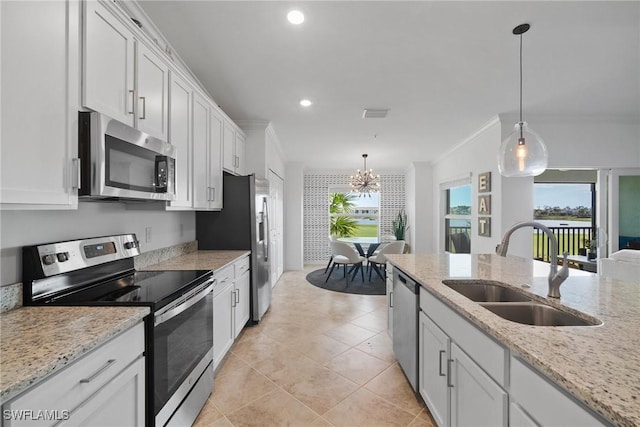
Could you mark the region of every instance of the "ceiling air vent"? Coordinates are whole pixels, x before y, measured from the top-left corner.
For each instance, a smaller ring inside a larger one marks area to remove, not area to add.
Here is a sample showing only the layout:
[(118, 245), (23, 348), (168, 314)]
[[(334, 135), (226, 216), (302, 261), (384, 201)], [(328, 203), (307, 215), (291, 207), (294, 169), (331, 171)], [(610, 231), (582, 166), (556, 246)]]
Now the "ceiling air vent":
[(388, 113), (389, 109), (364, 109), (363, 113), (362, 118), (386, 118), (386, 117)]

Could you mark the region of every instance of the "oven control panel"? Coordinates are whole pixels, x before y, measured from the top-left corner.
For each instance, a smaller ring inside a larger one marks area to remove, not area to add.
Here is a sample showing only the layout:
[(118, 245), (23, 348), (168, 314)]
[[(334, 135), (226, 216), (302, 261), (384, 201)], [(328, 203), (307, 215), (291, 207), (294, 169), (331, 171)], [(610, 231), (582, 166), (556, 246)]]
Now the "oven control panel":
[(65, 273), (100, 264), (116, 260), (133, 257), (140, 254), (140, 245), (134, 233), (123, 235), (109, 236), (40, 245), (36, 246), (37, 252), (44, 277)]

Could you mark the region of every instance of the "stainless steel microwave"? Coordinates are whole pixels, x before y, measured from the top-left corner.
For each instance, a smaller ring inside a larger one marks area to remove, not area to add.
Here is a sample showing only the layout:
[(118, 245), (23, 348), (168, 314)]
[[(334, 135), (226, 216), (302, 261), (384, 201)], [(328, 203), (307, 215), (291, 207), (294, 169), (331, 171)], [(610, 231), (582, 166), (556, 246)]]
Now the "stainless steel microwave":
[(175, 200), (175, 147), (165, 141), (158, 139), (99, 113), (95, 112), (79, 112), (79, 155), (81, 162), (79, 196), (87, 198), (104, 198), (150, 200)]

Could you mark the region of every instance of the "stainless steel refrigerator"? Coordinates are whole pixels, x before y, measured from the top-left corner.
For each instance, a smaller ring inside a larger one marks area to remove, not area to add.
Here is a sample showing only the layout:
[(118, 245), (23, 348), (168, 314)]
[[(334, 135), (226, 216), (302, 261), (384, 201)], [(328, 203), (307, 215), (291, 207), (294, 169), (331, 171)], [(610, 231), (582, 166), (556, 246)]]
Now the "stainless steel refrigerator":
[(255, 323), (259, 322), (271, 304), (270, 262), (269, 253), (269, 220), (268, 216), (269, 200), (269, 184), (267, 180), (257, 178), (253, 175), (243, 176), (235, 176), (225, 173), (223, 179), (223, 210), (216, 212), (196, 212), (196, 237), (199, 249), (251, 250), (251, 321)]

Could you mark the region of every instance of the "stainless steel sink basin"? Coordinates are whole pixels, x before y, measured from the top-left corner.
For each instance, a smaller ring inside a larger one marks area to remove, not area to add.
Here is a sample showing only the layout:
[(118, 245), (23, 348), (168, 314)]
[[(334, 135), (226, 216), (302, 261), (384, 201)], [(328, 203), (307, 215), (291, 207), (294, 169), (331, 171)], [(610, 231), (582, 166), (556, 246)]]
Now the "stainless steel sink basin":
[(481, 303), (480, 305), (499, 316), (507, 320), (523, 324), (538, 326), (597, 326), (603, 323), (597, 319), (589, 320), (585, 319), (568, 312), (563, 311), (551, 306), (534, 302), (526, 303)]
[(507, 287), (499, 282), (492, 281), (466, 280), (444, 280), (442, 283), (452, 289), (475, 302), (523, 302), (533, 300), (519, 291)]

